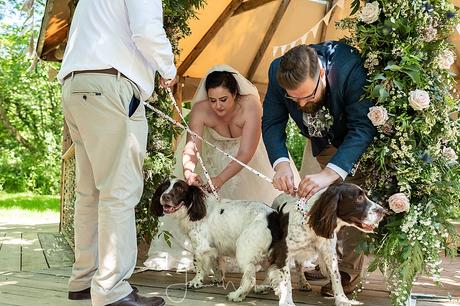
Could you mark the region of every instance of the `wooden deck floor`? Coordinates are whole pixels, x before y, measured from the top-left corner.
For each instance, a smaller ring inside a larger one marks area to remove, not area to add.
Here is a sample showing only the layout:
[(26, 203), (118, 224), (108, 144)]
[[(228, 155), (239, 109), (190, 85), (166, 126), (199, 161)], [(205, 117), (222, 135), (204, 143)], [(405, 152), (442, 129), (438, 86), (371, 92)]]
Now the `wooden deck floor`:
[[(57, 225), (22, 226), (4, 225), (0, 224), (0, 305), (90, 305), (89, 301), (78, 302), (67, 300), (67, 283), (70, 273), (73, 256), (71, 249), (57, 232)], [(264, 295), (251, 294), (243, 303), (229, 303), (226, 299), (226, 295), (233, 290), (233, 285), (239, 285), (239, 274), (229, 274), (224, 288), (215, 286), (191, 290), (184, 287), (186, 280), (193, 277), (193, 273), (158, 272), (137, 270), (130, 280), (130, 283), (137, 286), (142, 294), (149, 295), (159, 295), (167, 298), (167, 305), (208, 306), (254, 305), (259, 306), (278, 305), (274, 294)], [(416, 305), (420, 306), (449, 305), (460, 305), (460, 257), (453, 259), (445, 259), (443, 266), (445, 270), (442, 275), (442, 287), (436, 287), (427, 277), (420, 277), (412, 293), (417, 296)], [(391, 305), (383, 281), (383, 276), (377, 272), (366, 277), (364, 284), (364, 290), (355, 298), (363, 305)], [(324, 298), (318, 293), (322, 283), (313, 283), (313, 292), (302, 292), (294, 289), (294, 298), (297, 305), (334, 305), (333, 299)], [(264, 273), (258, 273), (257, 278), (262, 279)]]

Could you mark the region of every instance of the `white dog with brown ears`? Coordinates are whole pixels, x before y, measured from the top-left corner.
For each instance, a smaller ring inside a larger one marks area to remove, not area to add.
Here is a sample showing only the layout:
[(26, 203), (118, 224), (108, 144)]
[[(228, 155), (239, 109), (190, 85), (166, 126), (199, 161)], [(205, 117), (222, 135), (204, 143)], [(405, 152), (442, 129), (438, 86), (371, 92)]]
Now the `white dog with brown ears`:
[(199, 288), (203, 286), (204, 276), (209, 275), (212, 268), (216, 274), (215, 279), (220, 282), (224, 276), (220, 270), (215, 271), (220, 256), (229, 256), (235, 258), (240, 269), (243, 273), (239, 288), (227, 295), (229, 300), (238, 302), (243, 300), (253, 287), (256, 292), (268, 291), (269, 285), (256, 287), (256, 267), (267, 263), (270, 251), (274, 241), (280, 240), (279, 214), (274, 210), (264, 203), (251, 201), (223, 199), (219, 201), (212, 197), (206, 197), (204, 193), (199, 187), (187, 185), (182, 179), (171, 179), (159, 186), (151, 203), (151, 212), (155, 215), (171, 214), (177, 218), (182, 232), (190, 237), (193, 254), (193, 259), (196, 275), (187, 285), (194, 288)]

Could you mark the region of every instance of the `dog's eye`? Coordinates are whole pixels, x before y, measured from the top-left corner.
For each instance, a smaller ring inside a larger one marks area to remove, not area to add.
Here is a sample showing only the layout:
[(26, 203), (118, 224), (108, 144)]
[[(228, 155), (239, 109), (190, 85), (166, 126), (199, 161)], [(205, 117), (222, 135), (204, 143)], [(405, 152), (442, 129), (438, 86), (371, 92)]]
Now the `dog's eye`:
[(181, 187), (176, 187), (176, 190), (180, 192), (184, 191), (183, 190), (183, 188)]
[(364, 199), (364, 195), (359, 195), (357, 199), (359, 203), (360, 202), (362, 202), (366, 199)]

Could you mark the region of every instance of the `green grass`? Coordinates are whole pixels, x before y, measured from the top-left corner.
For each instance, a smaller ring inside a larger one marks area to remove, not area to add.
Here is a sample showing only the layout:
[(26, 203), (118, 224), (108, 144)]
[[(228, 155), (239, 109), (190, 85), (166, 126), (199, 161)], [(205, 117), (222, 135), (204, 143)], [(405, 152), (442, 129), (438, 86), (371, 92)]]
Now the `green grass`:
[(41, 195), (37, 195), (30, 193), (19, 193), (11, 194), (3, 192), (0, 192), (0, 209), (20, 209), (32, 211), (42, 212), (50, 210), (52, 211), (59, 212), (60, 210), (59, 196)]
[(38, 195), (30, 193), (12, 193), (0, 192), (0, 222), (7, 223), (27, 224), (42, 223), (54, 223), (59, 222), (60, 204), (59, 196), (42, 195)]

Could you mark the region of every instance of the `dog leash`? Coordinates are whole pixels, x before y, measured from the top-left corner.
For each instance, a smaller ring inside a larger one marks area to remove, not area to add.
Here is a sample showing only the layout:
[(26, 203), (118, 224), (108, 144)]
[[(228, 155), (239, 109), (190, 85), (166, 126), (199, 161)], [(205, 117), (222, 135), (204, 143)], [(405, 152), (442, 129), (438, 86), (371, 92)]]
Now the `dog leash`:
[[(169, 97), (174, 105), (175, 109), (179, 114), (185, 125), (182, 124), (160, 110), (156, 108), (147, 102), (143, 102), (145, 106), (156, 113), (157, 115), (173, 124), (174, 125), (186, 131), (191, 135), (196, 149), (198, 154), (198, 151), (196, 147), (195, 138), (197, 138), (226, 156), (254, 174), (272, 184), (273, 180), (265, 175), (234, 157), (217, 146), (208, 141), (190, 129), (183, 116), (172, 93), (171, 89), (168, 88), (167, 90)], [(298, 211), (302, 213), (306, 217), (308, 213), (306, 202), (307, 204), (307, 199), (303, 197), (298, 199), (296, 206)], [(217, 199), (219, 199), (217, 193), (207, 172), (201, 157), (197, 154), (199, 160), (207, 179), (211, 182), (210, 186), (213, 192)]]
[[(220, 201), (220, 198), (214, 185), (208, 171), (207, 170), (201, 157), (201, 155), (196, 144), (196, 136), (192, 134), (191, 135), (192, 141), (195, 149), (197, 158), (202, 168), (207, 181), (216, 200)], [(176, 101), (170, 88), (167, 88), (168, 95), (172, 102), (176, 110), (183, 122), (185, 126), (189, 131), (191, 129), (182, 114), (182, 112), (179, 108)]]
[(176, 126), (185, 130), (190, 134), (201, 140), (203, 142), (212, 147), (240, 165), (246, 169), (251, 172), (270, 183), (274, 182), (270, 178), (249, 166), (231, 155), (215, 145), (211, 143), (193, 131), (189, 128), (183, 125), (172, 118), (168, 115), (157, 109), (148, 103), (144, 101), (144, 105), (151, 110), (164, 119), (168, 121)]

